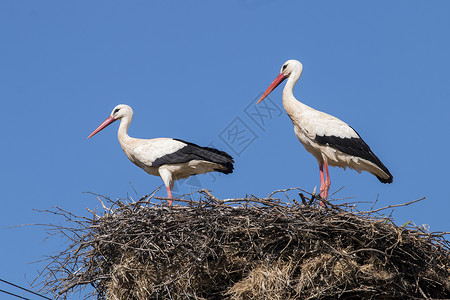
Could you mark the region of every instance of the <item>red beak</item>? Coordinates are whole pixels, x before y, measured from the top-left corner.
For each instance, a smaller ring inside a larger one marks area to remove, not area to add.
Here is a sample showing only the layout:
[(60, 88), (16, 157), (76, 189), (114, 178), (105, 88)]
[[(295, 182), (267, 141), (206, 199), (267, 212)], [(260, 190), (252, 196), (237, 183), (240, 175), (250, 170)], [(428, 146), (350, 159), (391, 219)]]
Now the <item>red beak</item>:
[(96, 134), (109, 125), (115, 121), (117, 120), (110, 116), (96, 129), (88, 136), (88, 139)]
[(284, 73), (280, 73), (271, 84), (260, 98), (257, 103), (257, 104), (259, 103), (266, 97), (282, 82), (288, 77), (283, 74)]

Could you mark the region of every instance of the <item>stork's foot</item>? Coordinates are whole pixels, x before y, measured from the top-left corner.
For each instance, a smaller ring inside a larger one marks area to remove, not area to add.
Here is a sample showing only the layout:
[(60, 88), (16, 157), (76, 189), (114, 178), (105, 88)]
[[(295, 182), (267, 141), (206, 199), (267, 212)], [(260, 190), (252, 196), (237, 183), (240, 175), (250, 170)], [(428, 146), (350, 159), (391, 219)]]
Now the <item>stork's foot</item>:
[(324, 198), (323, 199), (322, 194), (319, 199), (319, 207), (323, 208), (327, 206), (326, 205), (324, 201), (326, 201), (326, 198)]
[(321, 200), (327, 200), (328, 194), (328, 189), (325, 190), (320, 193), (320, 200), (319, 204), (321, 207), (325, 207), (326, 206), (324, 202)]
[(299, 193), (300, 196), (302, 200), (302, 204), (307, 205), (312, 205), (317, 198), (319, 201), (319, 206), (321, 207), (325, 207), (325, 203), (322, 201), (323, 197), (322, 198), (322, 193), (318, 194), (316, 194), (316, 188), (314, 188), (314, 190), (311, 195), (311, 197), (307, 203), (306, 198), (302, 193)]

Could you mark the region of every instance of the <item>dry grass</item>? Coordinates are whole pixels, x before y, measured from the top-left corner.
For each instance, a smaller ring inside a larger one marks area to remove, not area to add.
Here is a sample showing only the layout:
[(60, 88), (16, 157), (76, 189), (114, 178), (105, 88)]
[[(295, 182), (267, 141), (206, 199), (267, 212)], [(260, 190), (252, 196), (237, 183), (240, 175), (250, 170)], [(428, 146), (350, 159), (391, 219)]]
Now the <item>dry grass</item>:
[(62, 216), (70, 223), (67, 227), (53, 226), (51, 234), (61, 234), (71, 243), (67, 249), (51, 259), (41, 276), (42, 288), (53, 292), (56, 297), (65, 298), (68, 293), (82, 289), (88, 283), (95, 287), (94, 296), (98, 299), (332, 299), (340, 298), (351, 299), (450, 299), (450, 244), (444, 237), (444, 233), (430, 233), (422, 228), (409, 225), (403, 227), (395, 225), (391, 218), (379, 215), (384, 209), (361, 212), (350, 206), (328, 204), (326, 209), (317, 207), (314, 200), (301, 195), (302, 203), (287, 198), (286, 190), (275, 192), (263, 199), (254, 197), (221, 201), (205, 190), (194, 195), (198, 200), (185, 200), (187, 206), (176, 206), (172, 208), (159, 204), (158, 198), (149, 195), (136, 202), (128, 200), (113, 200), (100, 196), (106, 204), (102, 213), (92, 212), (92, 217), (80, 217), (58, 208), (51, 211)]

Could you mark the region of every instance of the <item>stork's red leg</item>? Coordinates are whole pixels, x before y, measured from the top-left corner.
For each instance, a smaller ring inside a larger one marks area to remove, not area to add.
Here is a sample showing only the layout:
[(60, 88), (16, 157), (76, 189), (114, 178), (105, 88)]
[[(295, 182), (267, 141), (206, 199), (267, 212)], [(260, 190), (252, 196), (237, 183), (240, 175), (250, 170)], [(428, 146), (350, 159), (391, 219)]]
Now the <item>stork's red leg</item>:
[[(320, 164), (319, 167), (321, 183), (320, 191), (320, 195), (322, 199), (326, 199), (325, 191), (326, 187), (326, 183), (324, 177), (323, 164)], [(321, 200), (319, 203), (320, 206), (325, 206), (323, 202)]]
[(325, 176), (325, 188), (323, 192), (324, 192), (324, 199), (327, 199), (330, 186), (331, 186), (331, 182), (328, 169), (328, 165), (326, 161), (324, 162)]
[(322, 191), (322, 189), (325, 183), (324, 179), (323, 164), (320, 164), (319, 167), (320, 174), (321, 184), (320, 191)]
[[(168, 186), (166, 186), (168, 197), (168, 198), (173, 199), (173, 198), (170, 187)], [(170, 206), (172, 206), (173, 200), (168, 200), (169, 207)]]

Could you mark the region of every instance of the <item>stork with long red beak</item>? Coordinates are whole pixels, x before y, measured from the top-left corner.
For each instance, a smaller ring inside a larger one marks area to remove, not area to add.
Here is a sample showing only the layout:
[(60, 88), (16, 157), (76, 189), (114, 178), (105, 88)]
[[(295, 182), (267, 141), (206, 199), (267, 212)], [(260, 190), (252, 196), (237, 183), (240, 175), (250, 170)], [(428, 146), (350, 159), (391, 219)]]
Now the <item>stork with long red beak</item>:
[[(138, 166), (151, 175), (160, 176), (166, 186), (168, 198), (173, 199), (171, 190), (175, 181), (179, 179), (186, 178), (193, 175), (216, 171), (228, 174), (233, 172), (233, 158), (225, 152), (212, 148), (206, 147), (202, 147), (192, 143), (177, 139), (167, 138), (143, 139), (139, 139), (128, 136), (127, 131), (133, 116), (133, 111), (130, 106), (121, 104), (115, 107), (109, 117), (96, 129), (87, 137), (89, 138), (96, 134), (109, 125), (117, 120), (121, 120), (118, 132), (118, 140), (123, 150), (132, 163)], [(172, 205), (173, 200), (169, 200), (169, 205)]]
[(347, 124), (335, 117), (320, 111), (318, 111), (296, 100), (293, 94), (293, 89), (296, 83), (299, 79), (303, 70), (303, 66), (298, 60), (288, 60), (283, 65), (279, 74), (260, 98), (257, 103), (261, 102), (268, 95), (280, 84), (287, 78), (287, 81), (282, 94), (283, 105), (293, 124), (296, 136), (303, 145), (307, 151), (311, 153), (316, 159), (319, 165), (321, 183), (320, 192), (321, 199), (327, 199), (329, 190), (331, 183), (328, 168), (328, 166), (334, 166), (353, 169), (359, 172), (366, 171), (374, 175), (383, 183), (392, 183), (393, 177), (389, 171), (355, 130)]

